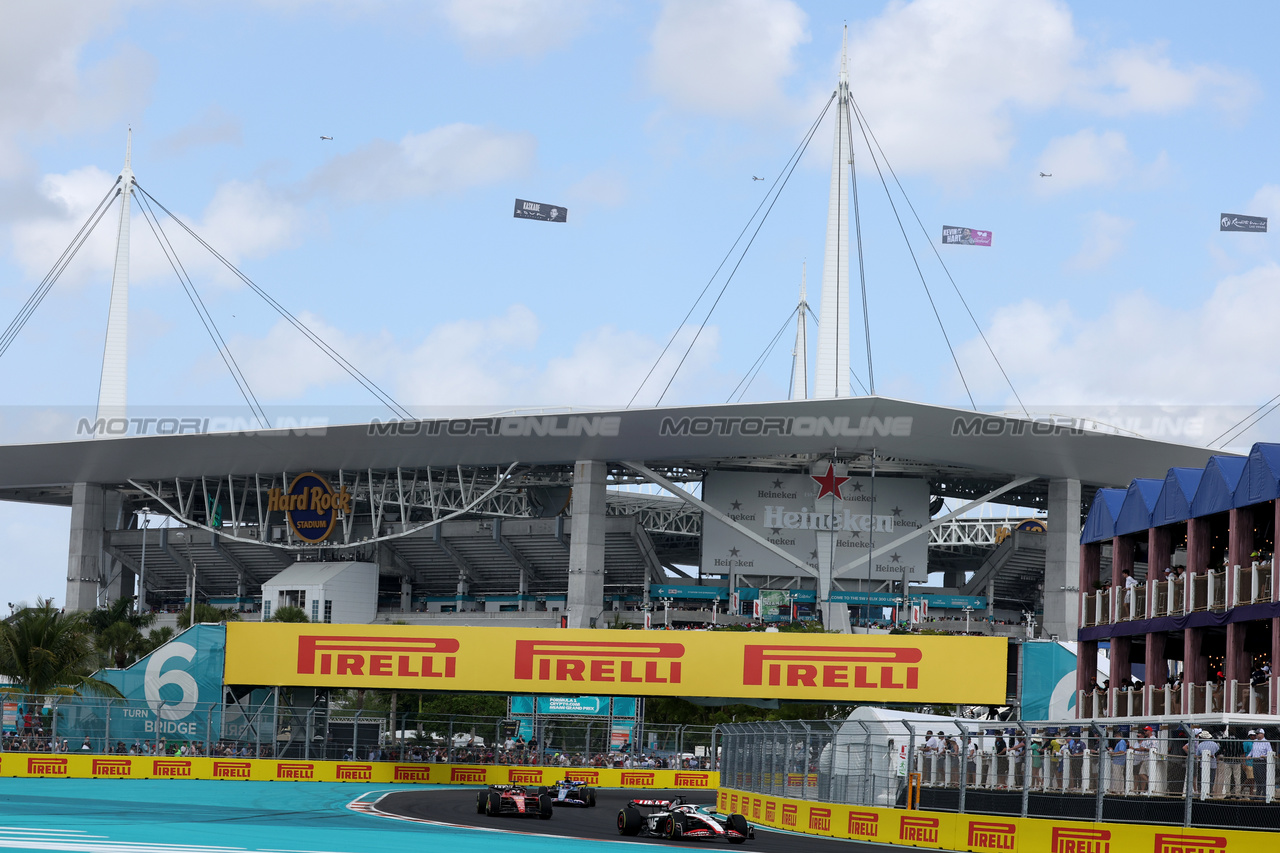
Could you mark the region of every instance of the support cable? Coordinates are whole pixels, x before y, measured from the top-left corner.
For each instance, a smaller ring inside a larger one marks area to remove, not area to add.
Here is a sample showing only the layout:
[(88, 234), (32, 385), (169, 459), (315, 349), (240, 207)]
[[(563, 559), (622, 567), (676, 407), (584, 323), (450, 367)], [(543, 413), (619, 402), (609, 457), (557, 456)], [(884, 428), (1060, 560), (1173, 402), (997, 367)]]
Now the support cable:
[(972, 407), (976, 411), (977, 407), (943, 322), (916, 255), (908, 237), (896, 204), (893, 199), (878, 160), (867, 136), (867, 132), (859, 117), (859, 125), (890, 204), (926, 294), (945, 341)]
[[(783, 169), (776, 178), (722, 260), (680, 323), (673, 332), (667, 343), (651, 367), (628, 403), (627, 409), (633, 404), (674, 342), (679, 333), (731, 256), (733, 252), (778, 185), (787, 169), (785, 163)], [(821, 114), (787, 162), (788, 164), (799, 155), (807, 144), (806, 139), (811, 136), (821, 121)], [(827, 109), (835, 96), (834, 92), (827, 104)]]
[(135, 183), (136, 188), (150, 200), (238, 278), (246, 284), (270, 306), (355, 380), (398, 416), (413, 421), (414, 416), (375, 383), (360, 371), (318, 335), (203, 239), (190, 227), (146, 190)]
[[(860, 211), (856, 172), (853, 152), (852, 123), (847, 121), (850, 135), (849, 146), (850, 152), (849, 169), (852, 188), (851, 192), (854, 208), (856, 241), (861, 290), (861, 295), (864, 319), (864, 329), (870, 394), (874, 395), (875, 391), (868, 303), (862, 234), (860, 224)], [(848, 111), (848, 104), (846, 104), (846, 114)], [(851, 94), (848, 100), (852, 102)]]
[(1264, 419), (1280, 407), (1280, 393), (1273, 397), (1209, 442), (1207, 446), (1211, 446), (1218, 443), (1220, 439), (1224, 439), (1219, 446), (1222, 446), (1238, 437)]
[(857, 103), (851, 98), (854, 111), (859, 116), (860, 125), (865, 127), (896, 183), (922, 232), (953, 287), (974, 326), (1026, 417), (1031, 417), (1026, 407), (980, 325), (944, 261), (913, 205), (874, 133)]
[(110, 203), (119, 192), (119, 176), (100, 201), (41, 281), (0, 336), (0, 358), (4, 355), (22, 329), (100, 222), (110, 208)]
[[(730, 394), (726, 402), (734, 402), (734, 396), (738, 395), (738, 402), (740, 402), (766, 361), (799, 309), (798, 305), (788, 316), (762, 352), (748, 369), (747, 373)], [(742, 394), (738, 393), (741, 388)]]
[(781, 185), (776, 178), (775, 183), (778, 188), (734, 266), (726, 279), (719, 292), (666, 384), (655, 405), (660, 404), (671, 386), (723, 296), (749, 250), (799, 163), (813, 136), (834, 99), (834, 94), (809, 130), (790, 162), (789, 167), (784, 167), (785, 178), (780, 173)]
[(166, 257), (178, 278), (220, 357), (230, 373), (244, 399), (262, 428), (270, 429), (271, 425), (266, 413), (256, 397), (212, 316), (159, 222), (146, 197), (142, 195), (139, 207)]

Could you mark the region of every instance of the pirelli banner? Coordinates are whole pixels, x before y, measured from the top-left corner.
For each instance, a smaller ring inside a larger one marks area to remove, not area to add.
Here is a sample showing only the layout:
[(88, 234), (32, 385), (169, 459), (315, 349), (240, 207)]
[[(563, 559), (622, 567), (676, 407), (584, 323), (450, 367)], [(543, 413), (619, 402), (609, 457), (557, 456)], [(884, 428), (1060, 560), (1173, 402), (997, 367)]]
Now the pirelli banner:
[(1247, 853), (1276, 849), (1276, 835), (1272, 832), (1261, 832), (1009, 817), (853, 806), (789, 799), (721, 789), (717, 801), (718, 810), (741, 813), (751, 822), (783, 830), (886, 845), (978, 853), (1186, 853)]
[(1006, 639), (997, 638), (929, 636), (529, 629), (421, 626), (371, 626), (228, 622), (224, 682), (229, 685), (330, 687), (578, 695), (687, 695), (819, 701), (919, 702), (1000, 704), (1006, 697)]
[(180, 779), (246, 781), (298, 781), (429, 784), (501, 784), (550, 785), (566, 777), (604, 788), (700, 789), (713, 790), (718, 788), (720, 773), (711, 771), (657, 770), (631, 770), (602, 768), (518, 767), (499, 765), (476, 765), (218, 758), (6, 753), (0, 756), (0, 777), (39, 778)]

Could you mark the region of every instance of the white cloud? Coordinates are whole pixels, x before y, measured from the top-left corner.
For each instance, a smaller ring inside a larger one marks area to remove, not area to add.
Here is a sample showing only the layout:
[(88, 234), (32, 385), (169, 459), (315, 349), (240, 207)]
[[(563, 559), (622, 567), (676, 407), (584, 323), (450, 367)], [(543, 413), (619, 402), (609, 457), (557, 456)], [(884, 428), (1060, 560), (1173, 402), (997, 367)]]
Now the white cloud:
[(470, 187), (490, 185), (527, 173), (535, 159), (536, 141), (531, 134), (499, 132), (468, 124), (456, 123), (404, 137), (397, 143), (379, 139), (353, 152), (333, 158), (315, 171), (307, 181), (312, 188), (332, 193), (350, 201), (381, 201), (462, 191)]
[(788, 0), (667, 0), (652, 35), (652, 52), (648, 60), (648, 75), (653, 88), (680, 109), (732, 117), (772, 115), (784, 104), (782, 84), (795, 68), (794, 49), (809, 40), (804, 12)]
[[(296, 243), (304, 221), (304, 212), (285, 194), (273, 190), (262, 183), (233, 181), (220, 185), (202, 214), (194, 217), (175, 209), (175, 213), (232, 263), (251, 257), (260, 257)], [(47, 213), (25, 217), (11, 229), (12, 254), (30, 281), (43, 278), (116, 179), (96, 167), (87, 167), (62, 174), (46, 174), (37, 187)], [(59, 279), (59, 287), (79, 286), (89, 282), (109, 282), (114, 263), (119, 204), (117, 199), (103, 217), (93, 233)], [(175, 285), (172, 270), (141, 212), (140, 201), (135, 193), (130, 224), (130, 283), (144, 283), (158, 278)], [(152, 205), (186, 269), (195, 276), (212, 272), (222, 284), (232, 280), (219, 263)]]
[(590, 173), (565, 189), (565, 199), (571, 204), (583, 204), (590, 207), (616, 208), (625, 203), (630, 193), (626, 176), (613, 170), (604, 169)]
[(1250, 78), (1225, 70), (1197, 64), (1179, 69), (1166, 54), (1167, 44), (1157, 43), (1113, 51), (1101, 60), (1088, 85), (1082, 87), (1073, 94), (1073, 101), (1106, 115), (1125, 115), (1135, 113), (1165, 114), (1186, 108), (1205, 98), (1228, 114), (1240, 112), (1257, 97), (1258, 87)]
[(1072, 135), (1051, 140), (1039, 158), (1040, 170), (1053, 174), (1050, 178), (1032, 178), (1036, 190), (1043, 195), (1057, 194), (1089, 186), (1111, 186), (1135, 173), (1134, 159), (1124, 134), (1117, 131), (1098, 132), (1091, 128), (1086, 128)]
[(211, 106), (191, 123), (158, 142), (154, 149), (159, 156), (176, 156), (194, 148), (218, 145), (239, 145), (243, 143), (242, 125), (239, 119), (217, 106)]
[[(406, 406), (487, 406), (503, 408), (534, 405), (625, 406), (642, 383), (661, 350), (661, 343), (641, 334), (606, 325), (584, 332), (569, 351), (538, 363), (531, 357), (542, 335), (542, 322), (527, 306), (516, 304), (497, 314), (439, 324), (418, 341), (398, 341), (385, 331), (375, 335), (350, 335), (311, 313), (299, 319)], [(328, 362), (308, 340), (282, 320), (262, 338), (236, 337), (229, 344), (256, 395), (266, 403), (295, 399), (310, 391), (351, 383), (345, 373)], [(705, 397), (706, 380), (717, 361), (720, 337), (716, 326), (704, 329), (663, 401)], [(673, 370), (688, 347), (695, 329), (686, 327), (680, 334), (637, 398), (637, 404), (652, 404), (663, 392)], [(202, 375), (218, 376), (224, 368), (211, 356), (199, 368)], [(280, 364), (318, 363), (324, 368), (305, 371), (280, 371)]]
[(885, 149), (893, 153), (895, 166), (956, 177), (965, 169), (994, 167), (1006, 161), (1014, 142), (1012, 109), (1045, 107), (1060, 100), (1072, 77), (1072, 64), (1081, 49), (1068, 8), (1048, 0), (977, 0), (960, 4), (940, 0), (920, 0), (906, 4), (896, 3), (853, 34), (850, 52), (852, 90)]
[(1081, 248), (1067, 263), (1068, 268), (1080, 270), (1095, 270), (1104, 266), (1124, 248), (1125, 242), (1134, 225), (1134, 221), (1100, 211), (1095, 211), (1086, 217)]
[(1138, 45), (1120, 50), (1101, 51), (1077, 33), (1070, 9), (1059, 0), (973, 0), (960, 4), (944, 0), (891, 3), (883, 14), (856, 28), (850, 48), (851, 87), (885, 149), (893, 154), (895, 165), (905, 170), (929, 172), (954, 181), (965, 178), (968, 172), (1002, 166), (1016, 143), (1015, 121), (1020, 112), (1041, 111), (1064, 104), (1111, 117), (1141, 113), (1166, 114), (1204, 102), (1236, 115), (1256, 98), (1257, 86), (1249, 78), (1229, 71), (1196, 65), (1180, 66), (1170, 59), (1163, 44)]
[[(1248, 370), (1240, 370), (1241, 351), (1249, 345), (1237, 331), (1280, 312), (1280, 266), (1269, 263), (1219, 281), (1203, 303), (1168, 305), (1140, 291), (1123, 296), (1089, 316), (1080, 316), (1064, 302), (1024, 301), (998, 310), (986, 334), (993, 347), (1002, 357), (1022, 398), (1031, 404), (1093, 405), (1174, 403), (1208, 405), (1260, 402), (1280, 388), (1280, 361), (1251, 358)], [(1008, 392), (980, 340), (969, 340), (960, 349), (961, 362), (978, 386), (974, 393), (999, 394)]]
[(89, 65), (84, 61), (85, 48), (95, 39), (108, 33), (116, 27), (122, 2), (42, 2), (5, 4), (4, 26), (0, 28), (0, 180), (15, 178), (25, 168), (22, 145), (32, 140), (83, 129), (101, 127), (127, 116), (139, 116), (149, 97), (154, 71), (151, 57), (128, 45)]
[(596, 4), (590, 0), (444, 0), (440, 11), (454, 33), (463, 43), (476, 52), (534, 56), (566, 45), (584, 30), (595, 10)]

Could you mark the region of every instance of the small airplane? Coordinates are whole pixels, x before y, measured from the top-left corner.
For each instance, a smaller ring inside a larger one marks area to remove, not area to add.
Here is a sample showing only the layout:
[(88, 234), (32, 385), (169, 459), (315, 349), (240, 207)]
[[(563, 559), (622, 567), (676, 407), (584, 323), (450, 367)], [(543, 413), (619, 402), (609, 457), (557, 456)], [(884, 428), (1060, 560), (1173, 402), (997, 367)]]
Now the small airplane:
[(1044, 177), (1052, 177), (1052, 173), (1039, 172), (1039, 176), (1043, 178)]
[(323, 135), (319, 138), (323, 141), (327, 140), (328, 141), (332, 141), (334, 137), (328, 136), (323, 136)]
[(763, 181), (764, 179), (765, 178), (757, 177), (753, 175), (752, 178), (753, 181)]

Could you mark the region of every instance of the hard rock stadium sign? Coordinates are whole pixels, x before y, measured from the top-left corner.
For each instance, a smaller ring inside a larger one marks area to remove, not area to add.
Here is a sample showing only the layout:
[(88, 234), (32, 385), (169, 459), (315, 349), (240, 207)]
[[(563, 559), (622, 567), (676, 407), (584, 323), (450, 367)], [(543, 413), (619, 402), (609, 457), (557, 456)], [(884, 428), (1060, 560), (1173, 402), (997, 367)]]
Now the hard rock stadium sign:
[[(907, 637), (874, 635), (822, 635), (809, 641), (776, 634), (530, 629), (418, 626), (338, 626), (279, 623), (231, 623), (227, 625), (225, 683), (236, 685), (320, 686), (338, 688), (430, 689), (469, 692), (545, 693), (608, 693), (614, 695), (703, 695), (819, 701), (936, 702), (986, 704), (1003, 700), (1005, 690), (1006, 652), (1002, 638)], [(953, 666), (962, 655), (966, 667)]]

